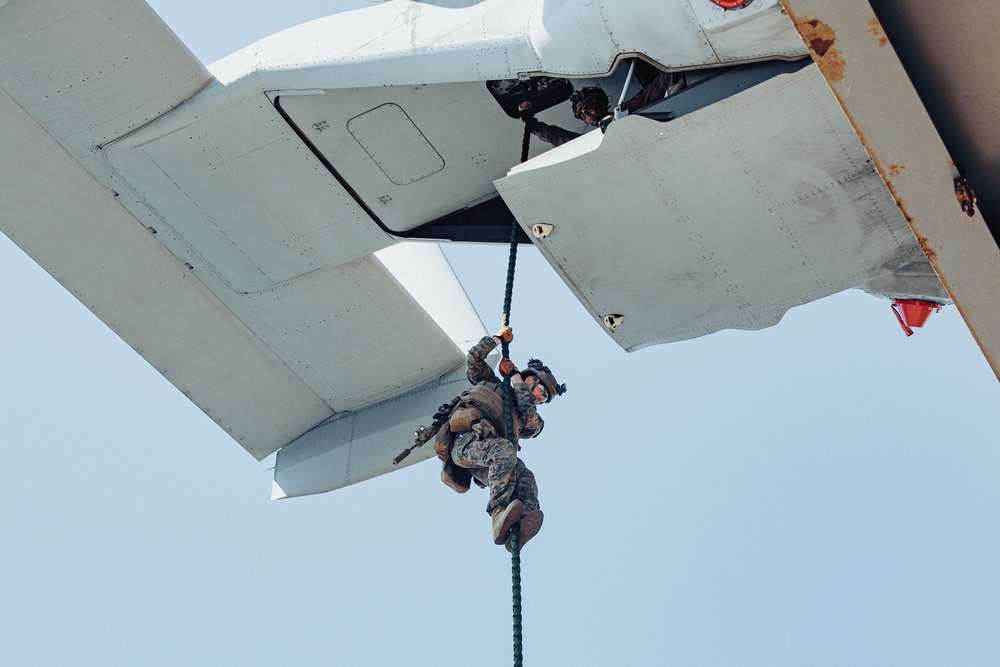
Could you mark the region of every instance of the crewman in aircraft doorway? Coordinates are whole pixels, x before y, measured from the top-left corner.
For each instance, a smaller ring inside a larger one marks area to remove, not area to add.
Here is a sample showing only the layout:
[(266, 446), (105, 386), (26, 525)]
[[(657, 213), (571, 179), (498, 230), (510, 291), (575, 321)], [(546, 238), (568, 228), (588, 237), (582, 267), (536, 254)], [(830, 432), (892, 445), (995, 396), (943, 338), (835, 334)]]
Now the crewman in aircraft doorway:
[[(594, 127), (598, 127), (611, 112), (609, 99), (606, 93), (598, 86), (591, 86), (575, 91), (569, 100), (575, 117)], [(621, 105), (623, 110), (632, 113), (660, 99), (668, 97), (685, 87), (686, 79), (683, 73), (660, 72), (645, 88)], [(532, 106), (530, 100), (520, 103), (518, 109), (521, 113), (522, 122), (531, 122), (530, 133), (555, 147), (581, 136), (581, 134), (536, 120), (531, 115)]]
[(520, 545), (526, 544), (541, 529), (543, 514), (539, 507), (537, 487), (534, 476), (518, 457), (516, 439), (536, 437), (545, 425), (535, 409), (537, 405), (551, 401), (553, 397), (565, 393), (565, 384), (558, 384), (548, 367), (532, 358), (524, 371), (519, 371), (508, 358), (501, 359), (499, 372), (510, 379), (514, 399), (512, 409), (515, 436), (510, 437), (507, 432), (502, 381), (485, 360), (488, 354), (503, 342), (511, 342), (514, 332), (508, 327), (504, 327), (496, 335), (484, 338), (468, 351), (466, 376), (474, 386), (440, 409), (435, 417), (435, 451), (443, 461), (442, 480), (458, 492), (468, 491), (472, 480), (490, 492), (487, 510), (492, 518), (494, 544), (505, 544), (510, 551), (509, 535), (513, 527), (520, 522)]

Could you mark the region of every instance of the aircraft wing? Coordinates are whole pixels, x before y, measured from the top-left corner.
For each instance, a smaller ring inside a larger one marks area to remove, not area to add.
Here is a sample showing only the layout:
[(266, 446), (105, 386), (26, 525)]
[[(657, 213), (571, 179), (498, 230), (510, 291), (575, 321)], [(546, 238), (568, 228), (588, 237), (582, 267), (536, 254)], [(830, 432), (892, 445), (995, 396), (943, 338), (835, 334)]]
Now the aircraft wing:
[[(0, 199), (4, 232), (259, 460), (324, 422), (363, 411), (383, 450), (368, 448), (372, 466), (356, 455), (346, 483), (371, 476), (401, 450), (422, 415), (455, 392), (448, 379), (464, 363), (463, 345), (485, 333), (438, 247), (432, 245), (391, 247), (396, 241), (372, 225), (357, 224), (364, 213), (329, 176), (319, 176), (288, 128), (278, 129), (274, 111), (253, 123), (228, 128), (194, 127), (186, 113), (193, 95), (218, 83), (144, 3), (127, 0), (14, 0), (0, 5), (0, 121), (4, 153)], [(407, 419), (382, 403), (410, 394), (424, 397), (423, 411)], [(212, 156), (200, 164), (189, 159), (193, 152)]]
[[(709, 0), (496, 0), (454, 9), (401, 0), (311, 21), (263, 39), (205, 69), (141, 0), (9, 0), (0, 3), (0, 133), (5, 151), (0, 198), (3, 231), (257, 459), (277, 451), (274, 498), (327, 491), (386, 472), (416, 426), (464, 385), (464, 350), (486, 332), (434, 240), (508, 242), (511, 213), (593, 316), (627, 351), (731, 328), (757, 329), (776, 323), (788, 308), (855, 286), (889, 297), (914, 294), (937, 306), (974, 283), (979, 267), (945, 291), (927, 260), (954, 267), (973, 237), (954, 247), (914, 237), (911, 226), (960, 216), (945, 150), (933, 150), (933, 163), (878, 159), (857, 129), (867, 107), (845, 116), (841, 103), (868, 80), (826, 83), (839, 51), (825, 31), (804, 42), (798, 31), (822, 26), (805, 15), (793, 22), (778, 0), (757, 0), (730, 9)], [(635, 91), (662, 71), (686, 72), (688, 88), (601, 131), (582, 125), (565, 102), (573, 90), (600, 85), (616, 98)], [(533, 140), (528, 162), (513, 169), (522, 140), (516, 107), (532, 92), (539, 120), (585, 135), (556, 148)], [(931, 193), (934, 207), (904, 206), (896, 189), (907, 183), (915, 196)], [(873, 24), (850, 12), (860, 46)], [(862, 49), (847, 62), (864, 63), (876, 56)], [(998, 328), (989, 321), (976, 332), (980, 339)], [(891, 118), (891, 101), (871, 115)], [(627, 63), (641, 60), (633, 80)]]

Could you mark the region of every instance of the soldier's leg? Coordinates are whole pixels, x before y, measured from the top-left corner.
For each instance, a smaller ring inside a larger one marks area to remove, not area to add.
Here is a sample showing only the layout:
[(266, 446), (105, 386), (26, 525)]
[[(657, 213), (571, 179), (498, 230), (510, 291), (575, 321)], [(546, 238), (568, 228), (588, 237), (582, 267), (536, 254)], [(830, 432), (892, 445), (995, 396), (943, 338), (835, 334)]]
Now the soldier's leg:
[(540, 508), (538, 500), (538, 488), (533, 474), (519, 458), (516, 462), (514, 470), (514, 489), (513, 498), (521, 500), (524, 505), (526, 511), (536, 510)]
[(488, 469), (487, 482), (490, 492), (490, 498), (487, 508), (488, 513), (492, 514), (493, 510), (499, 507), (506, 507), (510, 502), (514, 494), (513, 473), (517, 462), (516, 451), (513, 444), (504, 438), (494, 437), (481, 440), (470, 433), (468, 438), (465, 433), (456, 438), (452, 451), (452, 460), (459, 466), (475, 469)]
[[(538, 533), (542, 525), (543, 519), (543, 513), (539, 508), (537, 487), (533, 473), (524, 466), (523, 462), (518, 460), (515, 467), (514, 476), (514, 499), (522, 501), (524, 512), (520, 521), (519, 535), (520, 543), (522, 547)], [(512, 550), (511, 540), (507, 538), (506, 545), (508, 552)]]

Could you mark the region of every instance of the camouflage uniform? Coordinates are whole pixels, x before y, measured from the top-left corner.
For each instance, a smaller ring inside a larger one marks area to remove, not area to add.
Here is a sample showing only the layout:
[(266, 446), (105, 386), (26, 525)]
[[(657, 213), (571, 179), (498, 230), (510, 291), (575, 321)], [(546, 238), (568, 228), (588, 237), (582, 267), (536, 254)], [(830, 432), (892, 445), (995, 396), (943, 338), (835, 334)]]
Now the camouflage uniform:
[(582, 135), (556, 126), (550, 125), (537, 120), (533, 120), (530, 130), (531, 134), (548, 143), (554, 146), (558, 146)]
[[(455, 465), (468, 469), (480, 485), (489, 487), (490, 496), (486, 511), (491, 514), (496, 507), (505, 507), (513, 500), (521, 500), (527, 512), (539, 508), (535, 477), (517, 457), (517, 448), (511, 440), (499, 436), (498, 431), (504, 427), (490, 424), (485, 418), (472, 426), (471, 430), (456, 434), (451, 452), (451, 460)], [(531, 392), (525, 384), (513, 385), (515, 401), (514, 411), (521, 423), (519, 434), (521, 438), (535, 437), (545, 425), (535, 409), (535, 400)], [(485, 361), (486, 356), (498, 345), (492, 337), (485, 337), (469, 351), (467, 361), (467, 376), (471, 383), (502, 383), (494, 371)]]
[[(669, 89), (682, 87), (683, 75), (674, 73), (660, 72), (644, 89), (622, 104), (623, 110), (633, 113), (665, 97)], [(542, 140), (556, 147), (583, 135), (562, 128), (534, 120), (530, 129), (531, 134)]]
[(667, 96), (668, 89), (672, 89), (671, 94), (683, 85), (683, 75), (676, 73), (660, 72), (643, 90), (622, 104), (623, 110), (633, 113)]

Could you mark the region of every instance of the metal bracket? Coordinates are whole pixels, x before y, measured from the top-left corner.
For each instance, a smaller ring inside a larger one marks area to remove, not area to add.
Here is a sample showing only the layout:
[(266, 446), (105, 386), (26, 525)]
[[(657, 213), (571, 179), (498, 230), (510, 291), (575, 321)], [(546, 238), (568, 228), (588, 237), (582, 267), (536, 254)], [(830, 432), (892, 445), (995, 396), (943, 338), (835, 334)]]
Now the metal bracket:
[(962, 209), (969, 217), (973, 217), (975, 213), (975, 209), (976, 197), (966, 176), (959, 169), (959, 176), (954, 179), (954, 187), (956, 195)]
[(553, 225), (546, 223), (540, 223), (533, 225), (532, 230), (533, 235), (540, 240), (544, 239), (551, 234), (554, 229)]
[(605, 326), (610, 330), (614, 330), (623, 322), (624, 316), (620, 314), (607, 314), (603, 319)]

